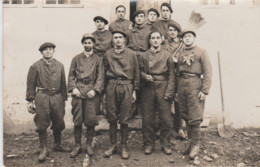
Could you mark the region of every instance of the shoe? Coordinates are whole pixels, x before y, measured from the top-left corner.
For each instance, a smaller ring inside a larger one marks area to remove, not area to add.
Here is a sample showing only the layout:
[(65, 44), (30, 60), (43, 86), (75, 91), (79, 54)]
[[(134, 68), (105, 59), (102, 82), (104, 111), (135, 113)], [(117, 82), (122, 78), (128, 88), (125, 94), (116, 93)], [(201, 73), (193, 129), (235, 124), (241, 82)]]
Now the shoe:
[(146, 155), (150, 155), (153, 151), (154, 150), (153, 146), (145, 146), (144, 152)]
[(179, 137), (183, 140), (186, 138), (186, 134), (184, 133), (183, 129), (180, 129), (178, 132)]
[(55, 144), (54, 149), (53, 147), (53, 151), (60, 152), (70, 152), (73, 150), (71, 148), (64, 145), (59, 144)]
[(70, 157), (73, 158), (77, 157), (81, 152), (81, 145), (77, 144), (79, 145), (76, 145), (70, 154)]
[(42, 162), (45, 161), (48, 154), (48, 152), (47, 147), (42, 147), (41, 150), (40, 154), (38, 158), (38, 161)]
[(86, 150), (87, 150), (87, 154), (90, 156), (94, 155), (94, 151), (91, 145), (87, 145)]
[(200, 149), (199, 145), (196, 145), (192, 147), (190, 152), (189, 157), (191, 160), (194, 160), (195, 158), (198, 154)]
[(108, 150), (104, 152), (104, 156), (106, 157), (110, 157), (111, 156), (115, 153), (116, 153), (117, 150), (116, 145), (112, 145)]
[(172, 151), (170, 147), (162, 147), (162, 151), (167, 155), (171, 155), (172, 153)]
[(190, 153), (191, 151), (191, 143), (190, 142), (188, 143), (187, 144), (182, 152), (183, 155), (186, 155)]
[(130, 157), (130, 153), (129, 150), (128, 150), (126, 145), (123, 145), (121, 149), (121, 155), (122, 159), (128, 159)]

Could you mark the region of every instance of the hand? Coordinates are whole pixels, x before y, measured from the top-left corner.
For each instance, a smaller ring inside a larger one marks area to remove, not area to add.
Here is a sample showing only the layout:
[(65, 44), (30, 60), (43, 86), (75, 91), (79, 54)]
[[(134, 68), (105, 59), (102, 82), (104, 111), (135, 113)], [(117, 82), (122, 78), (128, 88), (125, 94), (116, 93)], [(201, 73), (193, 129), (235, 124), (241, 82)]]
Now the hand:
[(136, 91), (134, 89), (132, 96), (132, 102), (133, 104), (136, 100)]
[(79, 98), (81, 97), (81, 95), (80, 91), (76, 88), (74, 88), (72, 92), (72, 96), (73, 95)]
[(174, 100), (171, 104), (171, 112), (174, 116), (175, 114), (175, 107)]
[(36, 110), (34, 102), (31, 102), (27, 103), (27, 108), (29, 113), (34, 114), (36, 113)]
[(90, 98), (94, 98), (94, 97), (96, 94), (95, 90), (91, 90), (87, 93), (87, 97)]
[(200, 101), (204, 101), (206, 97), (206, 94), (202, 93), (204, 92), (199, 92), (198, 97)]
[(151, 75), (147, 75), (146, 78), (147, 81), (153, 82), (154, 81), (152, 76)]
[(178, 102), (178, 93), (176, 93), (174, 97), (174, 101), (177, 102)]

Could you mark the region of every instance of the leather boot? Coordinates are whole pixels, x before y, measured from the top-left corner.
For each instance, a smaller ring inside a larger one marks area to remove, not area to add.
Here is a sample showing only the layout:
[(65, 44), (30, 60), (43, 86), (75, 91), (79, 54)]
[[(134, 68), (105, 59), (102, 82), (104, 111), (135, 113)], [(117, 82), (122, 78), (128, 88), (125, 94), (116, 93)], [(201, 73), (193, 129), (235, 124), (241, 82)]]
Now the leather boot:
[(187, 145), (186, 145), (181, 153), (184, 155), (186, 155), (190, 153), (191, 149), (191, 129), (187, 122), (186, 123), (187, 135), (188, 141)]
[(115, 153), (116, 153), (117, 149), (116, 147), (117, 135), (117, 123), (115, 122), (111, 123), (110, 124), (109, 130), (110, 132), (110, 141), (112, 145), (108, 150), (104, 152), (104, 156), (106, 157), (110, 157), (111, 156)]
[(120, 128), (121, 136), (121, 155), (122, 159), (128, 159), (130, 155), (130, 153), (127, 147), (128, 131), (128, 125), (126, 124), (121, 124), (121, 130)]
[(86, 140), (87, 147), (86, 147), (88, 155), (91, 156), (94, 154), (93, 148), (92, 148), (91, 144), (93, 140), (95, 133), (95, 127), (93, 126), (88, 126), (87, 129), (87, 142)]
[(73, 158), (77, 157), (81, 152), (81, 139), (82, 131), (82, 127), (81, 125), (79, 126), (74, 126), (74, 132), (75, 144), (74, 148), (70, 154), (70, 157)]
[(43, 162), (41, 161), (45, 161), (48, 154), (47, 143), (47, 131), (43, 131), (45, 132), (39, 132), (40, 148), (41, 148), (39, 158), (38, 156), (38, 161)]
[(194, 159), (198, 154), (200, 149), (200, 140), (201, 136), (200, 127), (192, 127), (191, 130), (191, 150), (189, 156), (190, 159)]
[(67, 146), (61, 144), (61, 131), (57, 131), (55, 130), (53, 131), (54, 141), (54, 146), (53, 150), (59, 152), (70, 152), (71, 150), (71, 148)]

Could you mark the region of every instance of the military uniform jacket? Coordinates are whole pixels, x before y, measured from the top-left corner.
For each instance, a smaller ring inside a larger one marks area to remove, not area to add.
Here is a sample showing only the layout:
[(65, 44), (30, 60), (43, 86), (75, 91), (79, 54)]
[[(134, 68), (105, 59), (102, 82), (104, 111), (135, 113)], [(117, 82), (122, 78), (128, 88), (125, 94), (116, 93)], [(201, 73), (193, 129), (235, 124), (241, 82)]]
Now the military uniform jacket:
[(179, 57), (178, 62), (178, 73), (180, 74), (183, 72), (195, 74), (202, 75), (202, 85), (201, 92), (208, 94), (211, 86), (212, 72), (210, 61), (208, 55), (208, 53), (204, 50), (196, 46), (195, 46), (191, 48), (185, 48), (184, 50)]
[(105, 52), (104, 53), (111, 48), (112, 42), (112, 34), (111, 32), (107, 30), (103, 31), (100, 31), (96, 30), (96, 31), (92, 33), (96, 40), (95, 47), (96, 50), (101, 52)]
[(36, 90), (36, 88), (42, 88), (50, 90), (54, 90), (57, 92), (61, 93), (64, 101), (68, 100), (67, 99), (66, 81), (65, 76), (64, 65), (55, 59), (52, 59), (50, 65), (49, 63), (48, 65), (44, 59), (40, 59), (31, 66), (28, 73), (27, 80), (27, 84), (26, 99), (27, 101), (31, 101), (35, 100)]
[(94, 53), (88, 57), (83, 53), (79, 53), (81, 54), (75, 56), (72, 60), (69, 73), (68, 82), (68, 92), (71, 92), (74, 88), (78, 88), (81, 94), (84, 96), (91, 90), (95, 90), (97, 92), (101, 94), (102, 91), (104, 86), (104, 71), (103, 58)]
[(111, 31), (111, 32), (115, 30), (121, 30), (123, 32), (128, 33), (128, 32), (131, 28), (132, 22), (128, 20), (124, 19), (120, 20), (122, 19), (117, 19), (109, 25), (109, 31)]
[(114, 47), (107, 52), (106, 53), (104, 57), (104, 63), (106, 71), (106, 78), (107, 80), (112, 79), (119, 79), (132, 80), (134, 90), (139, 90), (140, 79), (140, 75), (139, 66), (135, 52), (127, 48), (126, 48), (120, 53), (116, 53)]
[(139, 66), (140, 64), (141, 77), (143, 81), (145, 81), (147, 75), (164, 75), (168, 76), (168, 83), (167, 88), (165, 92), (165, 96), (172, 99), (175, 93), (175, 83), (174, 85), (175, 80), (175, 76), (174, 72), (173, 61), (170, 53), (167, 51), (163, 49), (156, 53), (153, 53), (150, 49), (145, 52), (141, 54), (140, 55)]
[(175, 24), (176, 22), (170, 19), (171, 20), (159, 20), (154, 23), (153, 24), (151, 28), (152, 31), (158, 31), (166, 38), (164, 39), (168, 39), (168, 26), (170, 22), (171, 24), (171, 22)]

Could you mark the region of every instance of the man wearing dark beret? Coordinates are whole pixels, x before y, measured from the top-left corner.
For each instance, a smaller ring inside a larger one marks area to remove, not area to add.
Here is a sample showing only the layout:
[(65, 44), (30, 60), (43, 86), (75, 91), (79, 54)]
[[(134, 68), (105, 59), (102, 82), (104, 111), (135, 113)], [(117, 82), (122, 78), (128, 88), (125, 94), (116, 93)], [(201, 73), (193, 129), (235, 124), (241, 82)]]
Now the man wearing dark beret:
[(88, 34), (83, 35), (81, 42), (84, 48), (84, 51), (73, 58), (71, 63), (68, 80), (68, 92), (72, 94), (72, 111), (74, 126), (74, 130), (75, 146), (73, 150), (70, 154), (70, 158), (74, 158), (78, 156), (81, 150), (82, 123), (87, 127), (87, 142), (86, 140), (87, 147), (86, 147), (88, 155), (92, 156), (94, 153), (93, 149), (91, 145), (95, 134), (95, 126), (98, 125), (98, 121), (95, 115), (99, 112), (100, 106), (100, 96), (103, 89), (104, 83), (104, 71), (103, 58), (96, 54), (93, 50), (96, 40), (92, 34), (86, 33)]
[(39, 161), (45, 161), (48, 153), (47, 144), (47, 129), (51, 124), (51, 129), (53, 130), (54, 142), (54, 151), (58, 151), (67, 152), (71, 151), (71, 149), (62, 145), (61, 144), (61, 132), (65, 127), (64, 119), (65, 111), (65, 102), (67, 98), (66, 82), (64, 68), (63, 64), (53, 58), (55, 50), (55, 44), (48, 42), (41, 45), (39, 49), (43, 57), (32, 65), (29, 70), (27, 78), (27, 84), (26, 99), (29, 103), (28, 104), (28, 109), (29, 113), (35, 114), (34, 121), (36, 125), (36, 131), (39, 135), (40, 147), (40, 154), (38, 158)]
[(179, 56), (178, 59), (178, 65), (177, 69), (179, 78), (178, 89), (177, 93), (178, 99), (179, 108), (183, 118), (186, 122), (187, 132), (189, 141), (187, 147), (184, 149), (183, 154), (189, 154), (190, 159), (194, 159), (198, 155), (200, 147), (200, 143), (201, 135), (200, 126), (203, 119), (204, 107), (206, 95), (208, 96), (211, 85), (212, 75), (211, 64), (207, 52), (203, 49), (199, 48), (195, 43), (196, 33), (192, 30), (186, 30), (188, 31), (183, 31), (182, 36), (185, 48)]
[(155, 22), (152, 27), (151, 30), (154, 31), (158, 31), (163, 35), (164, 39), (168, 39), (168, 27), (169, 23), (176, 23), (176, 21), (173, 21), (171, 18), (171, 13), (173, 13), (173, 11), (170, 4), (166, 3), (162, 3), (160, 8), (161, 12), (162, 19)]
[(150, 30), (153, 24), (154, 23), (155, 23), (160, 16), (160, 15), (157, 9), (151, 8), (150, 8), (147, 13), (148, 13), (147, 19), (147, 23), (146, 23), (150, 28)]
[(105, 73), (106, 81), (105, 92), (107, 97), (107, 110), (106, 117), (110, 125), (109, 127), (111, 147), (103, 154), (108, 157), (112, 155), (112, 154), (116, 152), (117, 132), (117, 126), (118, 120), (120, 124), (121, 140), (121, 157), (124, 159), (129, 159), (130, 153), (127, 147), (128, 131), (128, 124), (132, 117), (132, 104), (136, 99), (136, 92), (139, 88), (140, 79), (139, 68), (137, 58), (134, 52), (130, 49), (125, 46), (126, 33), (120, 31), (112, 31), (114, 48), (107, 51), (104, 57)]
[(92, 33), (92, 34), (96, 40), (95, 46), (94, 48), (96, 52), (99, 56), (104, 56), (105, 52), (111, 48), (112, 42), (112, 35), (110, 31), (105, 29), (105, 25), (109, 24), (108, 23), (108, 22), (104, 17), (100, 16), (95, 16), (93, 20), (94, 20), (96, 27), (97, 28), (95, 32)]

